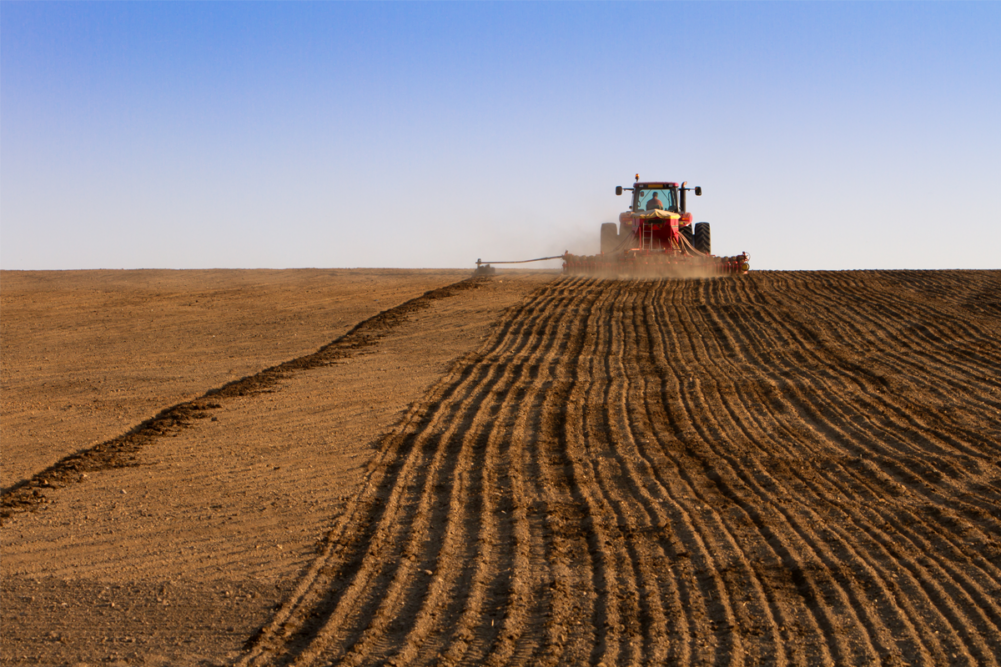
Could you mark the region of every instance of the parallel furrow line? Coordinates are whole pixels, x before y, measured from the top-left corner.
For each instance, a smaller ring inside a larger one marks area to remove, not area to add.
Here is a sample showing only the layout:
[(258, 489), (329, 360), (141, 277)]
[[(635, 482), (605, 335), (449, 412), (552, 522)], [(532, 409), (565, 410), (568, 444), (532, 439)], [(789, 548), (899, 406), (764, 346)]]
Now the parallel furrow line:
[[(868, 487), (869, 483), (863, 479), (856, 476), (851, 470), (844, 469), (844, 472), (854, 477), (856, 483), (862, 484)], [(885, 544), (892, 544), (894, 540), (880, 530), (878, 539)], [(907, 533), (908, 529), (904, 522), (900, 522), (899, 524), (894, 526), (897, 532)], [(874, 487), (870, 489), (873, 493), (874, 497), (878, 498), (882, 496)], [(994, 605), (988, 602), (986, 606), (990, 610)], [(771, 327), (766, 327), (762, 331), (771, 331)], [(960, 583), (965, 579), (960, 575)], [(889, 554), (885, 554), (887, 558), (892, 558)], [(851, 494), (851, 490), (846, 490), (846, 493)], [(886, 520), (885, 517), (881, 517), (882, 522)], [(969, 619), (965, 622), (969, 623), (973, 619)], [(993, 580), (988, 575), (988, 581)], [(913, 516), (908, 512), (909, 517)], [(774, 326), (779, 323), (773, 323)], [(877, 480), (876, 484), (880, 484)], [(980, 610), (977, 610), (978, 615)]]
[[(404, 428), (389, 438), (378, 456), (363, 491), (354, 505), (368, 511), (348, 511), (328, 539), (326, 552), (314, 562), (292, 598), (264, 631), (264, 638), (302, 635), (317, 618), (329, 620), (330, 612), (323, 610), (347, 606), (336, 591), (342, 587), (332, 585), (350, 575), (343, 567), (357, 561), (358, 574), (354, 575), (357, 588), (359, 575), (366, 581), (374, 562), (363, 558), (364, 551), (379, 537), (374, 527), (393, 512), (390, 503), (378, 498), (380, 494), (394, 497), (391, 491), (422, 458), (417, 435), (432, 430), (435, 424), (448, 419), (443, 413), (448, 407), (451, 397), (475, 386), (481, 378), (476, 378), (477, 367), (468, 360), (455, 366), (429, 393), (423, 404), (414, 407), (408, 414)], [(240, 662), (246, 663), (269, 659), (267, 654), (274, 641), (261, 643)], [(508, 341), (503, 329), (487, 343), (494, 348)], [(355, 535), (345, 534), (348, 526), (355, 526)], [(521, 310), (513, 310), (509, 318), (515, 318)], [(285, 640), (283, 645), (292, 649), (291, 642)]]
[[(792, 580), (798, 593), (808, 604), (796, 605), (807, 614), (809, 624), (823, 641), (829, 653), (829, 659), (836, 663), (849, 661), (851, 649), (843, 635), (835, 630), (839, 622), (837, 613), (827, 601), (820, 587), (825, 582), (843, 594), (835, 582), (814, 580), (823, 573), (815, 564), (829, 559), (824, 545), (819, 542), (805, 524), (780, 508), (776, 508), (784, 520), (771, 527), (760, 521), (756, 526), (769, 532), (762, 534), (762, 541), (769, 542), (779, 558), (778, 568), (793, 573)], [(691, 470), (706, 467), (705, 456), (726, 460), (726, 456), (715, 443), (732, 440), (726, 428), (719, 421), (713, 407), (712, 374), (704, 380), (700, 377), (695, 379), (689, 388), (681, 392), (682, 404), (686, 412), (691, 415), (700, 446), (689, 448), (687, 453), (692, 462), (684, 468)], [(695, 360), (702, 369), (715, 367), (723, 349), (710, 347), (716, 342), (716, 337), (702, 335), (703, 331), (713, 331), (712, 327), (695, 321), (695, 313), (701, 309), (690, 308), (677, 311), (690, 353), (685, 357)], [(698, 300), (707, 302), (706, 311), (711, 311), (715, 305), (710, 282), (704, 281), (696, 284)], [(866, 633), (871, 635), (873, 628), (869, 627), (852, 611), (850, 606), (838, 605), (860, 627), (866, 628)], [(753, 503), (744, 503), (745, 513)], [(814, 572), (816, 576), (807, 576), (806, 572)], [(754, 513), (746, 515), (753, 521)]]

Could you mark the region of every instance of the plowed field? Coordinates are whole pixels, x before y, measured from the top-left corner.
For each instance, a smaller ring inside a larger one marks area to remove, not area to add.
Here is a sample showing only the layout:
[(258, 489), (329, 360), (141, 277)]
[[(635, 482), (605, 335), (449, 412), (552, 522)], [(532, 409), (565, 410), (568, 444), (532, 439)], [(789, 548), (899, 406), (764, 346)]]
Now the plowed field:
[(740, 280), (633, 282), (559, 280), (507, 313), (501, 327), (475, 357), (438, 383), (399, 432), (384, 440), (376, 470), (293, 595), (258, 639), (247, 663), (442, 664), (997, 664), (1001, 650), (1001, 347), (998, 275), (994, 274), (759, 274)]
[[(738, 279), (626, 281), (563, 278), (543, 283), (499, 313), (486, 338), (449, 366), (376, 442), (366, 474), (332, 515), (333, 523), (270, 618), (229, 661), (244, 665), (637, 665), (998, 665), (1001, 660), (1001, 272), (755, 272)], [(473, 304), (477, 289), (460, 297)]]

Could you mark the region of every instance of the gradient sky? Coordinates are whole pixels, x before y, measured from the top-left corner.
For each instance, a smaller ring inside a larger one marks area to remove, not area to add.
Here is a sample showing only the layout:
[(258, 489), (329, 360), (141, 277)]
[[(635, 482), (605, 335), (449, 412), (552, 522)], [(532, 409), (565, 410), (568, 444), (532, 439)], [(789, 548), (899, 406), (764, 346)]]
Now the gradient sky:
[(629, 186), (634, 176), (701, 184), (705, 194), (688, 202), (696, 220), (711, 221), (715, 254), (750, 253), (752, 269), (999, 268), (1001, 260), (1001, 3), (522, 3), (217, 3), (11, 2), (0, 2), (0, 267), (7, 269), (285, 267), (472, 267), (476, 259), (523, 259), (564, 252), (597, 252), (600, 222), (613, 221), (629, 202), (614, 195), (614, 185)]

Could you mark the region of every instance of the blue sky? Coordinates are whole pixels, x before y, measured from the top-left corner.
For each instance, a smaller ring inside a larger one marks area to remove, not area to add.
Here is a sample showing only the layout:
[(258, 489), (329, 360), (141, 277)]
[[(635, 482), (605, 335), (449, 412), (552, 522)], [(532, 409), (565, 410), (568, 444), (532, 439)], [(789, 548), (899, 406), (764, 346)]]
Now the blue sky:
[(285, 267), (471, 267), (476, 259), (519, 259), (570, 252), (597, 252), (599, 223), (615, 220), (628, 201), (613, 194), (638, 172), (643, 179), (687, 180), (705, 190), (688, 204), (696, 219), (711, 221), (716, 254), (751, 253), (751, 269), (999, 268), (1001, 227), (1001, 3), (529, 3), (150, 3), (4, 3), (0, 4), (0, 267), (7, 269)]

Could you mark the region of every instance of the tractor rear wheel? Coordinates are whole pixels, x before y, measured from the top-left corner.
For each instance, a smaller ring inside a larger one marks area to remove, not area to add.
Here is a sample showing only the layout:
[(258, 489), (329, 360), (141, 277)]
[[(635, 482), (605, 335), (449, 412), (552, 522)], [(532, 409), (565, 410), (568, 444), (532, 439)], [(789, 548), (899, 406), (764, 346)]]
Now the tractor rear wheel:
[(694, 242), (695, 248), (699, 251), (707, 254), (711, 254), (711, 239), (710, 224), (707, 222), (700, 222), (695, 224), (694, 235)]
[(691, 224), (679, 227), (679, 232), (689, 244), (682, 244), (683, 248), (687, 250), (689, 246), (695, 247), (695, 243), (693, 231)]
[(618, 232), (618, 226), (614, 223), (603, 223), (601, 226), (601, 234), (600, 238), (601, 244), (601, 252), (604, 253), (614, 252), (618, 247), (619, 243)]

